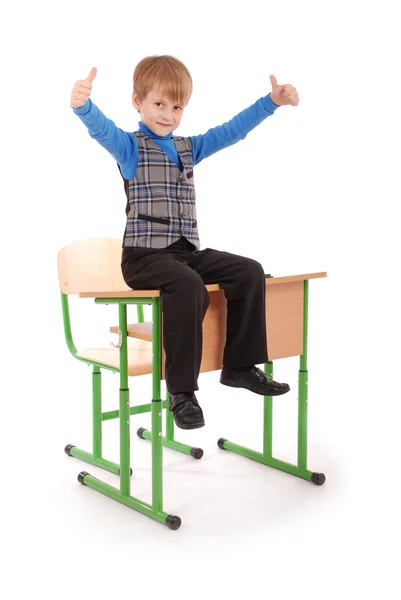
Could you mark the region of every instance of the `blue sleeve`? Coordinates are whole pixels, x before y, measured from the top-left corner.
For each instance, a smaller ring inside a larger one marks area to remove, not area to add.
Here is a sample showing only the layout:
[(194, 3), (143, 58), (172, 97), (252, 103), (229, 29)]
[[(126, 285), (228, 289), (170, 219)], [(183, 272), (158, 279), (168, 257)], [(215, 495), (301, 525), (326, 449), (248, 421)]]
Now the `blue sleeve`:
[(229, 121), (220, 126), (215, 127), (209, 130), (204, 134), (190, 137), (192, 144), (193, 160), (195, 165), (205, 158), (245, 138), (247, 134), (275, 111), (279, 106), (272, 101), (269, 95), (259, 99), (258, 101), (238, 114)]
[(89, 98), (83, 106), (78, 108), (73, 108), (74, 113), (77, 115), (87, 128), (90, 136), (94, 139), (110, 153), (120, 166), (123, 175), (125, 179), (130, 179), (135, 175), (138, 161), (138, 149), (136, 139), (134, 135), (117, 127), (113, 121), (107, 118)]

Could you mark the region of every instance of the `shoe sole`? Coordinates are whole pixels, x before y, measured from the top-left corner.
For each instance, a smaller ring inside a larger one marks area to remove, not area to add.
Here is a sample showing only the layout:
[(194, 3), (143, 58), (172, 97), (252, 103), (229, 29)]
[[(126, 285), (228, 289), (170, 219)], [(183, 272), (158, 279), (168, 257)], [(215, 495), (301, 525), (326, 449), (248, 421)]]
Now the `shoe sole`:
[(187, 430), (200, 428), (204, 426), (205, 424), (205, 422), (204, 421), (196, 423), (189, 425), (178, 425), (176, 422), (175, 425), (181, 429)]
[(261, 392), (254, 390), (250, 389), (250, 388), (220, 379), (220, 383), (222, 384), (230, 387), (246, 389), (254, 393), (265, 396), (277, 396), (282, 395), (290, 391), (290, 387), (286, 388), (281, 391), (277, 390), (273, 390), (272, 392), (268, 393)]

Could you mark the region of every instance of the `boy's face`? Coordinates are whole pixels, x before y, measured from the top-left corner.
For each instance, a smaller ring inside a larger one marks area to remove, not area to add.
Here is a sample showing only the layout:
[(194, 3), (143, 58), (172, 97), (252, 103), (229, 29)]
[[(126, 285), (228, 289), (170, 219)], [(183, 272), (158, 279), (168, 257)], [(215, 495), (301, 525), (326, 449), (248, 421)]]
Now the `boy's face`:
[(148, 126), (151, 131), (157, 135), (164, 136), (173, 131), (179, 126), (185, 108), (185, 104), (175, 104), (171, 103), (170, 99), (160, 95), (156, 90), (152, 90), (142, 102), (140, 102), (138, 96), (134, 93), (132, 97), (133, 105), (140, 113), (142, 122)]

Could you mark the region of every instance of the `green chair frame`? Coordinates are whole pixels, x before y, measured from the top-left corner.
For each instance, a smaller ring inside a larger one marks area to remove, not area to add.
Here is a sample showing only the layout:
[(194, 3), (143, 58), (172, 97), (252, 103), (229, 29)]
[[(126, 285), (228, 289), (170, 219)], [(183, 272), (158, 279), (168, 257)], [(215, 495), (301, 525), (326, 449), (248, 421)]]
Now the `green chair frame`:
[[(127, 288), (120, 275), (121, 240), (94, 238), (73, 243), (59, 252), (58, 261), (64, 333), (68, 349), (75, 358), (93, 367), (92, 380), (93, 436), (92, 453), (69, 444), (65, 448), (65, 454), (106, 470), (119, 476), (119, 487), (114, 487), (102, 481), (85, 471), (79, 472), (78, 481), (143, 514), (175, 530), (181, 526), (181, 517), (163, 511), (163, 471), (162, 464), (163, 446), (200, 459), (203, 455), (203, 450), (174, 440), (174, 420), (169, 408), (169, 396), (167, 388), (165, 400), (161, 399), (162, 361), (163, 356), (161, 328), (162, 318), (162, 299), (159, 294), (146, 296), (147, 291), (136, 291), (141, 297), (132, 297), (135, 292)], [(299, 477), (321, 486), (325, 481), (325, 474), (307, 470), (307, 419), (308, 383), (307, 354), (309, 278), (327, 275), (322, 273), (304, 276), (303, 284), (303, 350), (300, 356), (298, 388), (298, 447), (297, 464), (291, 464), (272, 457), (272, 397), (263, 396), (263, 451), (259, 452), (222, 438), (217, 443), (220, 449), (228, 450), (263, 464)], [(72, 335), (68, 295), (72, 293), (78, 293), (83, 297), (93, 297), (96, 304), (114, 304), (118, 309), (118, 364), (94, 359), (75, 347)], [(151, 353), (152, 402), (131, 407), (128, 382), (129, 374), (129, 361), (127, 305), (137, 305), (138, 323), (144, 323), (144, 305), (150, 305), (152, 313), (152, 340), (148, 342)], [(137, 437), (151, 441), (152, 465), (152, 502), (148, 503), (131, 495), (130, 438), (130, 416), (151, 412), (151, 431), (139, 427)], [(119, 409), (102, 413), (101, 369), (110, 370), (119, 374), (120, 381), (119, 396)], [(102, 422), (119, 418), (120, 460), (119, 464), (103, 458), (102, 445)], [(264, 364), (264, 373), (272, 379), (273, 369), (273, 360)], [(101, 272), (99, 281), (86, 285), (86, 276)], [(102, 258), (110, 255), (110, 267), (102, 274)], [(80, 265), (79, 281), (75, 282), (73, 270), (78, 258)], [(162, 417), (165, 408), (165, 432), (163, 436)], [(68, 260), (70, 249), (75, 260)], [(212, 290), (217, 286), (206, 286)]]

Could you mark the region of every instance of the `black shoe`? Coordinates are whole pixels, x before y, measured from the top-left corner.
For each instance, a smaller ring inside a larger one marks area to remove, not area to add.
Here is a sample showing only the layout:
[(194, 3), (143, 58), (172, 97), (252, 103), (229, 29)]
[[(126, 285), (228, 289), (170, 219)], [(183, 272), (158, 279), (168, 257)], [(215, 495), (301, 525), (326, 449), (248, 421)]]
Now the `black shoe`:
[(202, 427), (205, 425), (202, 409), (199, 405), (194, 393), (192, 392), (183, 392), (185, 393), (170, 394), (170, 410), (173, 414), (175, 424), (182, 429), (194, 429)]
[(285, 383), (279, 383), (268, 379), (264, 372), (255, 366), (248, 371), (240, 371), (227, 367), (223, 367), (220, 377), (220, 383), (228, 386), (245, 388), (258, 394), (266, 396), (275, 396), (287, 393), (290, 389), (289, 385)]

